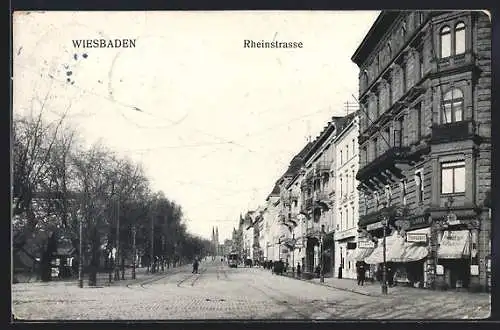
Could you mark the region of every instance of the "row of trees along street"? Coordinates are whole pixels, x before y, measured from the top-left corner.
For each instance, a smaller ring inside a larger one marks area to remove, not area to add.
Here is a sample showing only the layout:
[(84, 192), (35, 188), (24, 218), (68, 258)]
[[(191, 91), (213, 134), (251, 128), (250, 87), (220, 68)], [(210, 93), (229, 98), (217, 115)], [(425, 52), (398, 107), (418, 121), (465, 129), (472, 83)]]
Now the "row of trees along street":
[(40, 110), (40, 114), (17, 116), (13, 119), (12, 153), (13, 161), (12, 216), (13, 254), (22, 252), (31, 258), (41, 280), (48, 282), (51, 278), (51, 260), (59, 245), (73, 246), (79, 256), (80, 236), (80, 220), (82, 225), (83, 267), (89, 279), (89, 285), (96, 285), (97, 272), (119, 240), (118, 249), (122, 265), (126, 261), (130, 265), (133, 259), (133, 236), (135, 231), (136, 249), (145, 261), (150, 259), (152, 245), (154, 255), (173, 261), (187, 260), (208, 250), (211, 242), (187, 233), (181, 206), (170, 200), (161, 192), (153, 192), (141, 165), (115, 154), (100, 143), (85, 148), (77, 142), (77, 132), (66, 122), (65, 115), (54, 121), (47, 121)]

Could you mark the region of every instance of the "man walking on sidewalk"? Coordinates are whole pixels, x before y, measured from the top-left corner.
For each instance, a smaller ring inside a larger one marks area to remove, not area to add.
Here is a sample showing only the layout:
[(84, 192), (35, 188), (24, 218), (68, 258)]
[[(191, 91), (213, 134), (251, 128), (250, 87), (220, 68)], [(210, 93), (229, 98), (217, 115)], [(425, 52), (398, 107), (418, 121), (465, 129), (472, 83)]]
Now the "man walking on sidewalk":
[(357, 271), (358, 285), (364, 286), (365, 276), (365, 270), (364, 263), (365, 262), (361, 261), (357, 263)]

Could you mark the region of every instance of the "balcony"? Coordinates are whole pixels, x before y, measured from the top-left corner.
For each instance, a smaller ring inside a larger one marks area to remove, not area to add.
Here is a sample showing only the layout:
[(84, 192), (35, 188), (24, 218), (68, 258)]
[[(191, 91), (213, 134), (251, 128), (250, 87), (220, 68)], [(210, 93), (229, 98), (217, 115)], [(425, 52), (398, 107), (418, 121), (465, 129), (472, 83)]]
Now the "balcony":
[(315, 163), (314, 167), (316, 174), (320, 176), (326, 173), (329, 173), (330, 169), (330, 163), (325, 161), (320, 161), (316, 163)]
[(466, 140), (470, 139), (474, 140), (479, 137), (475, 134), (475, 125), (473, 121), (459, 121), (461, 122), (456, 122), (432, 126), (431, 144), (435, 144), (452, 142)]
[(357, 174), (356, 179), (360, 181), (364, 181), (373, 177), (380, 177), (381, 180), (385, 182), (387, 177), (380, 175), (388, 170), (397, 176), (400, 176), (400, 170), (396, 168), (395, 164), (404, 164), (409, 162), (408, 155), (409, 147), (392, 147), (376, 158), (372, 161), (367, 163), (366, 165), (359, 169)]
[(389, 216), (391, 223), (398, 219), (403, 218), (407, 216), (409, 211), (407, 207), (393, 206), (389, 206), (365, 215), (360, 216), (358, 224), (360, 226), (365, 226), (376, 222), (381, 221), (384, 216)]

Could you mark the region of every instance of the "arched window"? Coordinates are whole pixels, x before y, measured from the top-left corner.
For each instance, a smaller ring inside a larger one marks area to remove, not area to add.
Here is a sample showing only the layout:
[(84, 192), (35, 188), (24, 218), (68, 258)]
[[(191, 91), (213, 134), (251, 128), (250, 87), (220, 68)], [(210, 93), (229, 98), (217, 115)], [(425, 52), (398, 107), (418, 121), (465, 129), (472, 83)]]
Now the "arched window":
[(463, 94), (461, 90), (456, 88), (453, 88), (445, 94), (443, 100), (443, 104), (442, 123), (448, 123), (463, 121), (464, 102), (463, 98)]
[(465, 53), (465, 24), (462, 22), (460, 22), (456, 24), (455, 29), (455, 55), (461, 54)]
[(392, 52), (390, 40), (387, 44), (387, 53), (389, 57), (390, 60), (392, 57)]
[(450, 56), (451, 54), (451, 31), (449, 27), (450, 26), (444, 26), (440, 31), (440, 38), (441, 48), (440, 46), (441, 54), (440, 52), (441, 58), (445, 58)]
[(362, 75), (362, 84), (363, 89), (366, 89), (368, 86), (368, 74), (367, 70), (363, 70)]

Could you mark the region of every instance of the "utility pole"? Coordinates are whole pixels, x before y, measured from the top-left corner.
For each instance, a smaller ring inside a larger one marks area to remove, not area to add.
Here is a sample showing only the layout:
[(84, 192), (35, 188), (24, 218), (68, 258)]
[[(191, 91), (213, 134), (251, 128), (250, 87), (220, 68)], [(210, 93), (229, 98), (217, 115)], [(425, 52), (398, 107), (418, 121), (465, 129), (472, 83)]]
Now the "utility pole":
[(133, 256), (132, 275), (132, 279), (136, 279), (136, 258), (137, 254), (136, 249), (136, 229), (135, 224), (132, 228), (133, 242)]
[(151, 222), (151, 253), (150, 251), (151, 256), (150, 265), (151, 271), (153, 274), (154, 256), (154, 215), (152, 215)]
[(79, 261), (78, 268), (79, 287), (83, 289), (83, 244), (82, 240), (83, 236), (83, 218), (80, 214), (79, 229)]
[(120, 253), (120, 241), (119, 237), (120, 231), (120, 221), (119, 206), (120, 208), (119, 202), (119, 198), (116, 203), (116, 215), (117, 219), (116, 238), (116, 245), (115, 266), (115, 280), (119, 280), (120, 278), (119, 273), (119, 269), (120, 257), (119, 259)]

